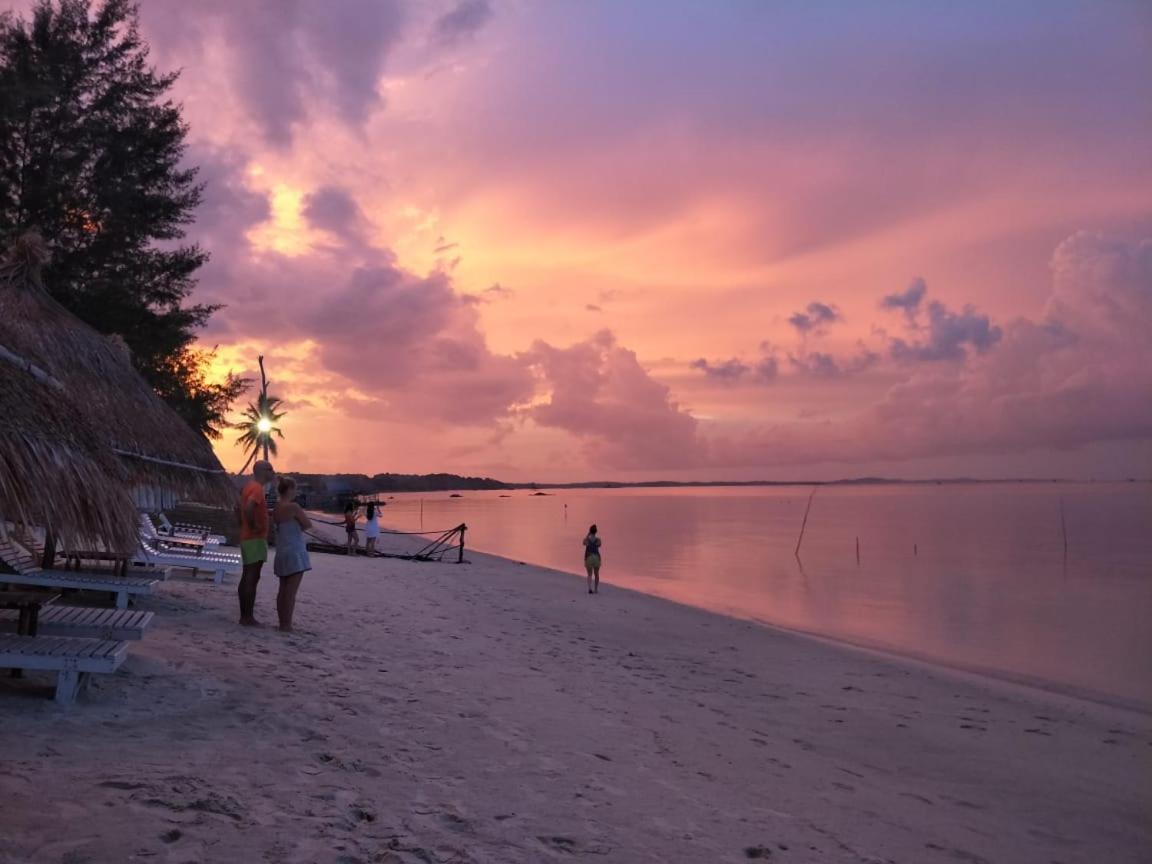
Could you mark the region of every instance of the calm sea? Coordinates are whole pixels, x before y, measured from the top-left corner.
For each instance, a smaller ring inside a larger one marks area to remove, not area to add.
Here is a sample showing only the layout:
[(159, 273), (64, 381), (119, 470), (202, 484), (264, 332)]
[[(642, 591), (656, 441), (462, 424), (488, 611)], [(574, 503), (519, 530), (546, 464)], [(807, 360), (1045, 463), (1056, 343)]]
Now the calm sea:
[(582, 490), (535, 496), (528, 492), (401, 495), (390, 501), (383, 521), (399, 530), (440, 529), (467, 522), (469, 548), (582, 574), (582, 538), (590, 522), (598, 523), (603, 541), (604, 581), (733, 616), (766, 622), (877, 648), (1152, 708), (1152, 484), (1010, 484), (821, 487), (814, 495), (799, 560), (793, 554), (811, 487)]

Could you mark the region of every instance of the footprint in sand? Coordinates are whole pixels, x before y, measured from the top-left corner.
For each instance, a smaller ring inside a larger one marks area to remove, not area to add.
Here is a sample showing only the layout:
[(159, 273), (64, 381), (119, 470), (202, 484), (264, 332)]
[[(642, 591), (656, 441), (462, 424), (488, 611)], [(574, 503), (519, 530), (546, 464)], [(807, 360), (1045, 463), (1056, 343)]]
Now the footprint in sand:
[(545, 847), (553, 850), (566, 852), (571, 854), (579, 850), (580, 844), (572, 838), (560, 835), (545, 835), (536, 837)]

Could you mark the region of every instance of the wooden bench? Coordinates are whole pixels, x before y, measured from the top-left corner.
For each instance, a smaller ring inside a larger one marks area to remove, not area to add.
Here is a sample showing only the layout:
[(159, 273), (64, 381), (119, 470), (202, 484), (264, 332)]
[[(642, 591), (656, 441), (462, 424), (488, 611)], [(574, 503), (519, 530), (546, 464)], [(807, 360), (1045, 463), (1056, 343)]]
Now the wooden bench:
[(15, 574), (0, 574), (0, 581), (5, 583), (50, 588), (67, 588), (110, 593), (115, 595), (116, 608), (126, 610), (130, 595), (150, 594), (154, 585), (162, 580), (151, 577), (119, 577), (102, 574), (91, 574), (53, 570), (28, 569), (23, 572)]
[(127, 657), (127, 642), (95, 639), (2, 635), (0, 639), (0, 668), (16, 668), (26, 670), (48, 670), (57, 672), (55, 699), (59, 704), (70, 704), (89, 681), (89, 676), (94, 673), (113, 673)]
[[(140, 640), (154, 619), (154, 613), (149, 611), (133, 611), (118, 609), (48, 605), (40, 609), (38, 619), (38, 635), (78, 637), (117, 641)], [(15, 610), (0, 610), (0, 633), (16, 633), (19, 613)]]

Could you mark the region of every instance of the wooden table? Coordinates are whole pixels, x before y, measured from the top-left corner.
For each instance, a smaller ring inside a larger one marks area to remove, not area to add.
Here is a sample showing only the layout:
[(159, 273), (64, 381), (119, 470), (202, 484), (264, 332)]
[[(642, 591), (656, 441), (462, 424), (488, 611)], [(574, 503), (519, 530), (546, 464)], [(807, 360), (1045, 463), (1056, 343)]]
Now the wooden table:
[[(60, 597), (59, 593), (48, 591), (2, 591), (0, 595), (0, 608), (15, 609), (19, 611), (17, 627), (17, 635), (28, 636), (36, 636), (38, 628), (38, 616), (41, 607), (56, 600)], [(12, 669), (11, 677), (18, 678), (22, 677), (22, 669)]]

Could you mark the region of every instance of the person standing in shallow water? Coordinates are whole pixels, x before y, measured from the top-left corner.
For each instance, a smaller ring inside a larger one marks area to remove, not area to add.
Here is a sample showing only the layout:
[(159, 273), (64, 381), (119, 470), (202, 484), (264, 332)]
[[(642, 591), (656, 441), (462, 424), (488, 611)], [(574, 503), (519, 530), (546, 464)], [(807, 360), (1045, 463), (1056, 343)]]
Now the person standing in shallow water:
[(278, 487), (279, 499), (273, 514), (277, 530), (277, 543), (274, 564), (274, 572), (280, 583), (276, 602), (279, 621), (279, 630), (291, 633), (296, 596), (305, 572), (311, 569), (304, 532), (311, 529), (312, 523), (303, 509), (296, 501), (296, 483), (294, 479), (287, 477), (281, 479)]
[(268, 556), (269, 517), (265, 492), (265, 487), (275, 480), (275, 473), (271, 463), (260, 459), (253, 466), (253, 474), (242, 490), (237, 510), (240, 527), (240, 545), (243, 569), (238, 589), (240, 612), (240, 624), (247, 626), (260, 626), (254, 616), (254, 609), (262, 567)]
[(589, 594), (598, 593), (600, 568), (602, 563), (600, 554), (601, 540), (598, 534), (598, 526), (593, 523), (583, 541), (585, 552), (585, 557), (584, 561), (587, 574)]

